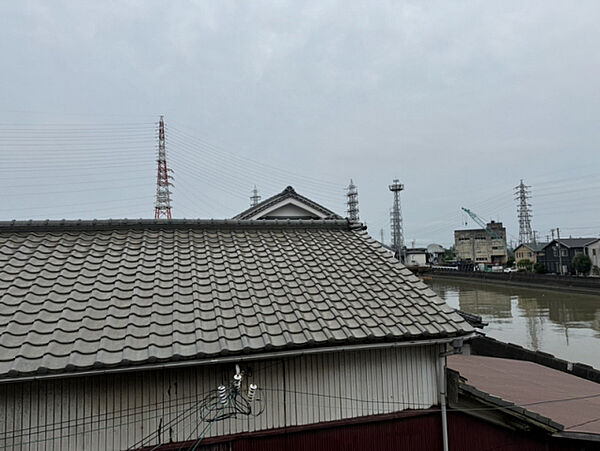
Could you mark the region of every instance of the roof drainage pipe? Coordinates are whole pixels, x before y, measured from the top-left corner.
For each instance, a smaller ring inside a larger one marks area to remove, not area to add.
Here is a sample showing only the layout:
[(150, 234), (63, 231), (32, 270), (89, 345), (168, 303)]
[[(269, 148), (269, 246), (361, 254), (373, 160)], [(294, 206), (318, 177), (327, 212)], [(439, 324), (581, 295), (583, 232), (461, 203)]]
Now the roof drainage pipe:
[(442, 352), (439, 358), (439, 380), (438, 384), (439, 386), (440, 402), (442, 421), (443, 450), (448, 451), (448, 442), (447, 419), (446, 402), (447, 390), (446, 375), (445, 377), (446, 369), (446, 353)]

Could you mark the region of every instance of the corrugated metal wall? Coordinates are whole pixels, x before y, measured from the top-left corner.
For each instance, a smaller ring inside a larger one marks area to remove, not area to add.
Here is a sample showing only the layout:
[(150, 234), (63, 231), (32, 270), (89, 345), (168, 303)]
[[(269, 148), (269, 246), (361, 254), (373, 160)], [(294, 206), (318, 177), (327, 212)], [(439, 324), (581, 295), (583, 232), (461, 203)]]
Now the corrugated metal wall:
[[(147, 446), (161, 442), (189, 440), (200, 435), (205, 426), (197, 406), (204, 396), (222, 383), (229, 384), (234, 371), (234, 365), (219, 365), (167, 370), (0, 385), (0, 449), (79, 449), (100, 450), (125, 449), (135, 444)], [(362, 352), (333, 353), (243, 364), (242, 368), (248, 373), (247, 380), (258, 384), (265, 407), (264, 413), (256, 417), (246, 417), (215, 422), (207, 432), (207, 436), (268, 429), (429, 407), (438, 403), (437, 376), (438, 346), (421, 346)], [(142, 439), (153, 433), (154, 437), (141, 443)]]

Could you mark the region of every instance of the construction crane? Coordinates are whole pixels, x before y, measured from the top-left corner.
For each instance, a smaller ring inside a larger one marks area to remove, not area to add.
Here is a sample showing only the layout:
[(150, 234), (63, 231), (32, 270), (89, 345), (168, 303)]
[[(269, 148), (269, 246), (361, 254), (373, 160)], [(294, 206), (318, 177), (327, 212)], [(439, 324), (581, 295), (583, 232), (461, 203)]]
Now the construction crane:
[(505, 239), (494, 230), (488, 227), (485, 221), (483, 220), (476, 214), (467, 208), (461, 207), (463, 211), (467, 213), (471, 218), (474, 221), (481, 227), (482, 227), (487, 234), (493, 239), (501, 240), (505, 245), (508, 250), (508, 246)]

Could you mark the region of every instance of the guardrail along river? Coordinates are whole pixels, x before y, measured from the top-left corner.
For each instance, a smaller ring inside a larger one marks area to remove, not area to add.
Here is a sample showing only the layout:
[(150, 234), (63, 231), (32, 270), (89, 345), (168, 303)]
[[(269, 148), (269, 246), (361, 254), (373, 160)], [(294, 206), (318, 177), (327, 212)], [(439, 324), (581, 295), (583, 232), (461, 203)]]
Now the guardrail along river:
[(534, 289), (490, 284), (438, 279), (434, 278), (424, 281), (451, 306), (473, 314), (480, 315), (489, 325), (482, 330), (489, 336), (502, 341), (515, 343), (528, 349), (546, 352), (568, 361), (585, 363), (600, 370), (600, 295), (584, 295), (541, 289)]

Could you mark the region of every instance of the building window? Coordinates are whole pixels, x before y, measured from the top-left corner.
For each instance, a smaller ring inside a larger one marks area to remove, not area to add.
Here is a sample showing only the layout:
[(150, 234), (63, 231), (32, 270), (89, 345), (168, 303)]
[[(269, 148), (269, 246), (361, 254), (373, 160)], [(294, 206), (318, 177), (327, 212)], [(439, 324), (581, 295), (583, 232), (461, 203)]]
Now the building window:
[(568, 250), (566, 249), (562, 249), (561, 254), (563, 257), (567, 257), (568, 255)]

